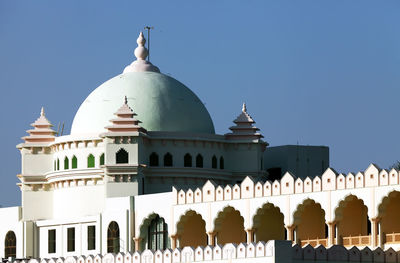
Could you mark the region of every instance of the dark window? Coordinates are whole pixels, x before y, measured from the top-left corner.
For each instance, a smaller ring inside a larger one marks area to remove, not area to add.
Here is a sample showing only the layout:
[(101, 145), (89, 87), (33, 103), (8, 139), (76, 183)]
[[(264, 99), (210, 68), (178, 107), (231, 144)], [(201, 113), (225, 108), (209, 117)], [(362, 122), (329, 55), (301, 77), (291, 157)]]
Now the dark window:
[(61, 160), (57, 159), (57, 170), (60, 170), (60, 161)]
[(184, 160), (184, 167), (192, 167), (192, 157), (188, 152), (186, 155), (185, 153)]
[(92, 168), (95, 167), (95, 157), (91, 154), (90, 154), (87, 159), (87, 166), (88, 168)]
[(220, 169), (224, 169), (224, 158), (222, 157), (220, 157)]
[(212, 158), (212, 168), (216, 169), (217, 167), (217, 157), (214, 155)]
[(64, 168), (65, 170), (69, 169), (69, 161), (68, 157), (65, 157), (64, 160)]
[(56, 165), (56, 160), (54, 160), (54, 171), (56, 171), (57, 170)]
[(198, 154), (196, 157), (196, 167), (202, 168), (203, 166), (203, 159), (202, 155)]
[(75, 251), (75, 228), (67, 228), (67, 251), (70, 252)]
[(114, 221), (113, 221), (109, 224), (107, 234), (107, 252), (110, 253), (119, 253), (120, 251), (120, 241), (119, 237), (120, 233), (119, 232), (119, 228), (118, 224)]
[(125, 149), (121, 148), (116, 154), (116, 162), (117, 164), (128, 163), (129, 158), (129, 154), (128, 153)]
[(149, 160), (150, 166), (159, 166), (159, 160), (158, 155), (154, 152), (150, 154)]
[(74, 156), (72, 158), (72, 167), (70, 168), (75, 169), (77, 168), (77, 161), (78, 163), (77, 158), (78, 157)]
[(90, 226), (88, 226), (87, 233), (88, 250), (93, 250), (95, 249), (96, 237), (96, 232), (95, 234), (96, 229), (94, 225)]
[(164, 156), (164, 166), (170, 167), (173, 166), (173, 157), (170, 153), (166, 153)]
[(56, 253), (56, 230), (54, 229), (50, 229), (52, 230), (48, 230), (48, 253)]
[(105, 158), (104, 153), (100, 155), (100, 160), (99, 161), (100, 165), (104, 165), (105, 161), (104, 163)]
[(148, 249), (158, 250), (158, 249), (162, 250), (166, 249), (167, 237), (168, 237), (167, 226), (164, 221), (164, 219), (158, 216), (152, 220), (149, 227), (148, 232), (149, 230), (148, 237), (149, 237), (148, 242)]
[(14, 232), (12, 231), (8, 231), (5, 238), (5, 250), (4, 255), (5, 253), (5, 258), (9, 258), (10, 257), (15, 258), (16, 256), (16, 237)]

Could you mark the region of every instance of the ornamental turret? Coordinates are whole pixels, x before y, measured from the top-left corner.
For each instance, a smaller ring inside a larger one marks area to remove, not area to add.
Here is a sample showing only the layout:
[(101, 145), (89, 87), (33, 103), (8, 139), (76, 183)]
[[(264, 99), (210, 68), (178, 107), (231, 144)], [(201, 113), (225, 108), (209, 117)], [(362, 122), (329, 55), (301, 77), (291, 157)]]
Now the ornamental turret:
[(241, 114), (233, 121), (236, 125), (229, 128), (232, 132), (230, 133), (225, 134), (226, 138), (230, 140), (258, 140), (262, 138), (263, 138), (262, 134), (258, 132), (260, 128), (253, 126), (255, 122), (252, 118), (247, 112), (246, 104), (244, 103), (243, 102), (242, 110)]
[(56, 132), (52, 129), (53, 126), (45, 116), (44, 108), (42, 107), (41, 111), (40, 116), (35, 122), (30, 125), (34, 127), (34, 129), (27, 130), (27, 133), (29, 133), (29, 136), (22, 137), (22, 138), (25, 142), (25, 144), (47, 144), (54, 141)]

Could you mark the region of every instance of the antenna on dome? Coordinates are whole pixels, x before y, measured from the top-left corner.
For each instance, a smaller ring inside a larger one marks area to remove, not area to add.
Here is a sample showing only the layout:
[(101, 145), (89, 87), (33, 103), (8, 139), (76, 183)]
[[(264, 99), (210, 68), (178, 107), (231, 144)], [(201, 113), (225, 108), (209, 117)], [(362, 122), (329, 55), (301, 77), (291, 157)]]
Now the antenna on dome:
[(144, 29), (147, 30), (147, 43), (148, 55), (147, 60), (150, 61), (150, 30), (154, 29), (154, 27), (153, 26), (149, 27), (151, 26), (145, 26)]
[(64, 131), (64, 123), (65, 125), (64, 121), (62, 124), (61, 135), (59, 136), (62, 136)]

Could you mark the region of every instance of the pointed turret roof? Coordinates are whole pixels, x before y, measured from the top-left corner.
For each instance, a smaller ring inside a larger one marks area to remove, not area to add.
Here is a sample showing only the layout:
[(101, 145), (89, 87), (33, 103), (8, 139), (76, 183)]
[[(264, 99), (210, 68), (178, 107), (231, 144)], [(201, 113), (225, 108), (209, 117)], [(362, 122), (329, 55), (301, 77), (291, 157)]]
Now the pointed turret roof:
[(226, 135), (227, 139), (248, 140), (248, 139), (252, 140), (256, 140), (264, 137), (258, 132), (259, 130), (260, 129), (252, 125), (256, 122), (253, 119), (247, 112), (246, 104), (244, 103), (243, 102), (242, 110), (241, 114), (233, 121), (236, 125), (229, 128), (232, 132), (227, 134)]
[(53, 126), (48, 120), (45, 116), (44, 108), (42, 106), (40, 116), (35, 122), (30, 125), (34, 127), (34, 129), (27, 130), (27, 133), (29, 133), (29, 136), (22, 137), (23, 140), (25, 140), (25, 143), (38, 143), (40, 144), (45, 143), (52, 142), (55, 140), (55, 136), (56, 132), (50, 127), (54, 127)]
[(115, 133), (140, 132), (147, 132), (144, 128), (139, 125), (142, 122), (134, 117), (138, 115), (129, 107), (127, 97), (125, 96), (124, 100), (124, 104), (119, 108), (117, 112), (114, 113), (117, 117), (109, 121), (113, 124), (104, 128), (108, 130), (108, 135), (111, 133)]

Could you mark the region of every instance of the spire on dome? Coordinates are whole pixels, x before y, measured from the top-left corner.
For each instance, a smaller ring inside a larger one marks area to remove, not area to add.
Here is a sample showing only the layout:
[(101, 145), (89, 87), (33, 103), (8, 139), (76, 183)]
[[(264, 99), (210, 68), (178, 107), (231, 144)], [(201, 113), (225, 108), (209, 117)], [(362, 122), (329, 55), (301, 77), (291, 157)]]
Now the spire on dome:
[(228, 138), (226, 139), (239, 140), (257, 140), (263, 138), (262, 134), (258, 132), (260, 130), (256, 127), (252, 125), (256, 122), (252, 119), (252, 118), (247, 112), (246, 104), (244, 102), (242, 106), (242, 111), (240, 115), (233, 121), (236, 125), (229, 128), (232, 132), (224, 135)]
[(30, 125), (34, 127), (34, 129), (27, 130), (27, 133), (29, 133), (29, 136), (22, 137), (22, 139), (26, 142), (24, 143), (40, 144), (52, 142), (55, 140), (55, 136), (56, 132), (52, 129), (50, 128), (54, 126), (48, 121), (48, 120), (45, 116), (45, 112), (43, 106), (41, 109), (40, 116), (35, 122)]
[(108, 130), (108, 133), (105, 134), (107, 135), (115, 135), (120, 136), (122, 132), (123, 133), (136, 132), (148, 132), (138, 124), (142, 122), (137, 119), (134, 117), (138, 115), (129, 107), (128, 102), (127, 96), (125, 96), (123, 105), (119, 108), (117, 112), (114, 113), (117, 117), (109, 121), (113, 124), (104, 128)]
[(135, 56), (136, 56), (137, 60), (134, 61), (124, 69), (123, 73), (132, 72), (155, 72), (160, 73), (160, 70), (155, 66), (153, 64), (146, 60), (146, 58), (148, 55), (148, 51), (146, 47), (144, 46), (146, 42), (146, 40), (142, 32), (140, 32), (139, 36), (136, 41), (138, 45), (134, 52)]

